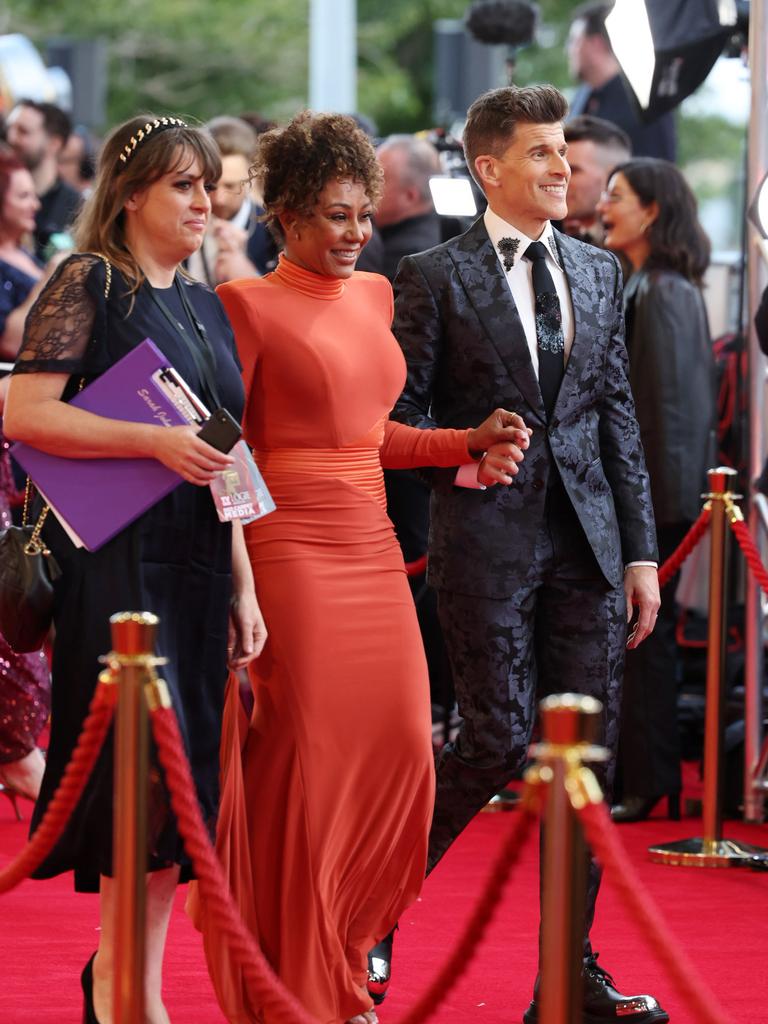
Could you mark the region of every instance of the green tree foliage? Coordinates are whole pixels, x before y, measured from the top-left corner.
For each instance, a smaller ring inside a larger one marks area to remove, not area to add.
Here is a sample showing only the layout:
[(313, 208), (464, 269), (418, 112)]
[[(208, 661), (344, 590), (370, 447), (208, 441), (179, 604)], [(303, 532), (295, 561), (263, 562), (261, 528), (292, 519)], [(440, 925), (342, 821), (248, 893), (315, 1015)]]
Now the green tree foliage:
[[(24, 32), (44, 51), (47, 38), (66, 36), (102, 37), (107, 43), (109, 56), (108, 121), (115, 122), (143, 109), (186, 112), (204, 119), (224, 111), (258, 110), (274, 118), (284, 117), (307, 103), (307, 67), (309, 0), (252, 0), (248, 4), (240, 0), (175, 0), (98, 0), (84, 10), (82, 0), (7, 0), (0, 14), (0, 32)], [(440, 18), (461, 19), (470, 3), (461, 0), (358, 0), (359, 108), (377, 121), (382, 131), (414, 130), (432, 125), (433, 53), (433, 23)], [(549, 80), (566, 85), (567, 75), (562, 47), (572, 0), (543, 0), (543, 45), (534, 45), (522, 53), (515, 81)]]
[(461, 18), (467, 7), (466, 0), (411, 0), (407, 2), (383, 3), (379, 0), (358, 0), (359, 34), (359, 104), (361, 109), (372, 116), (383, 134), (398, 131), (415, 131), (432, 125), (433, 64), (432, 53), (435, 20), (442, 18)]
[(97, 0), (84, 11), (82, 0), (7, 0), (0, 22), (0, 30), (26, 33), (44, 53), (46, 39), (62, 36), (99, 37), (107, 42), (109, 82), (108, 119), (111, 124), (144, 109), (160, 112), (178, 111), (205, 119), (218, 113), (260, 110), (274, 117), (284, 117), (306, 104), (308, 24), (308, 0), (273, 3), (232, 0), (175, 0)]

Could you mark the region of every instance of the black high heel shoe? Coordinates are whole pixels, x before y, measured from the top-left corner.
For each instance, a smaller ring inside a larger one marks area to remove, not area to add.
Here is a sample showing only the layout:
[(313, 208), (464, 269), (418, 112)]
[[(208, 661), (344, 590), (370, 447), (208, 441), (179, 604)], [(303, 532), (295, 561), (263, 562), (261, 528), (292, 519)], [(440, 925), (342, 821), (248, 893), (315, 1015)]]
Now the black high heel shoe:
[(82, 1024), (99, 1024), (94, 1008), (93, 993), (93, 964), (97, 953), (94, 953), (85, 966), (81, 974), (81, 983), (83, 994), (83, 1011)]
[[(623, 798), (621, 802), (611, 808), (611, 817), (615, 824), (638, 822), (646, 820), (658, 803), (665, 796), (644, 797), (627, 795)], [(677, 821), (681, 820), (680, 791), (666, 794), (667, 802), (667, 815), (670, 820)]]
[(395, 924), (395, 928), (368, 952), (368, 965), (367, 990), (373, 1001), (375, 1006), (380, 1005), (386, 996), (391, 978), (391, 966), (395, 931), (400, 927)]

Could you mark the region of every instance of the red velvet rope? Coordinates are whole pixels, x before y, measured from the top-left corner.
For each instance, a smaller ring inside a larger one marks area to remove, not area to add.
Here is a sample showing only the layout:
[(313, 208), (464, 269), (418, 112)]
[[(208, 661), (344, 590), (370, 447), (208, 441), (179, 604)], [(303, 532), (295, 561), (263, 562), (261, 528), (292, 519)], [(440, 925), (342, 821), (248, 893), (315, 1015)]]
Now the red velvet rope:
[(658, 570), (658, 582), (660, 588), (665, 586), (674, 576), (704, 536), (708, 528), (711, 516), (710, 509), (705, 507), (678, 547)]
[[(151, 719), (160, 761), (165, 771), (173, 809), (177, 817), (179, 830), (192, 861), (206, 908), (226, 937), (232, 954), (246, 975), (248, 983), (257, 1001), (282, 1019), (303, 1024), (318, 1024), (282, 983), (269, 965), (255, 939), (244, 924), (231, 898), (226, 881), (202, 820), (175, 716), (172, 710), (163, 708), (152, 712)], [(533, 822), (534, 812), (523, 805), (514, 818), (514, 824), (495, 862), (484, 891), (454, 951), (426, 992), (399, 1024), (417, 1024), (431, 1015), (465, 971), (497, 907), (502, 890), (517, 859)]]
[(31, 874), (51, 851), (61, 836), (93, 770), (112, 720), (117, 696), (117, 686), (109, 683), (99, 683), (92, 699), (76, 749), (35, 833), (18, 856), (0, 874), (0, 894), (8, 892)]
[[(317, 1024), (274, 973), (253, 936), (249, 933), (231, 899), (223, 872), (204, 826), (175, 716), (171, 709), (155, 709), (151, 715), (159, 759), (165, 771), (172, 804), (185, 845), (195, 867), (201, 893), (261, 1004), (270, 1008), (277, 1018), (299, 1024)], [(676, 942), (639, 879), (616, 834), (605, 804), (588, 804), (578, 812), (589, 846), (612, 878), (629, 911), (636, 917), (653, 950), (665, 950), (665, 962), (677, 987), (697, 1013), (697, 1024), (732, 1024), (684, 952), (675, 950)], [(0, 873), (0, 895), (10, 890), (31, 874), (57, 843), (86, 785), (102, 747), (113, 716), (118, 691), (116, 685), (99, 682), (73, 756), (36, 832), (17, 858)], [(418, 1024), (434, 1013), (468, 967), (497, 908), (503, 890), (533, 824), (536, 811), (524, 802), (490, 872), (486, 886), (456, 947), (431, 985), (399, 1024)], [(768, 591), (768, 577), (744, 522), (731, 523), (747, 560), (764, 590)], [(690, 553), (707, 526), (703, 513), (673, 557), (677, 557), (688, 541)], [(697, 526), (700, 532), (695, 540), (690, 539)]]
[(481, 940), (498, 907), (503, 890), (522, 850), (537, 813), (528, 807), (524, 800), (514, 817), (512, 827), (492, 867), (488, 880), (469, 921), (448, 959), (426, 991), (398, 1024), (420, 1024), (431, 1016), (445, 999), (464, 973), (477, 952)]
[(736, 537), (743, 554), (756, 580), (764, 592), (768, 595), (768, 572), (763, 565), (757, 548), (753, 540), (746, 522), (739, 520), (733, 521), (729, 520), (732, 529)]
[(612, 881), (630, 914), (638, 924), (643, 935), (653, 953), (664, 962), (674, 983), (685, 1000), (692, 1020), (699, 1024), (733, 1024), (731, 1020), (696, 968), (679, 945), (640, 879), (620, 841), (605, 804), (588, 803), (584, 808), (577, 811), (588, 844)]
[(251, 991), (261, 1006), (269, 1009), (276, 1019), (297, 1024), (318, 1024), (282, 983), (266, 960), (256, 940), (244, 924), (232, 899), (222, 869), (203, 823), (193, 783), (174, 712), (169, 707), (151, 711), (151, 720), (160, 762), (164, 770), (172, 805), (187, 852), (192, 860), (201, 895), (206, 903), (206, 909), (226, 937), (231, 953), (244, 972)]

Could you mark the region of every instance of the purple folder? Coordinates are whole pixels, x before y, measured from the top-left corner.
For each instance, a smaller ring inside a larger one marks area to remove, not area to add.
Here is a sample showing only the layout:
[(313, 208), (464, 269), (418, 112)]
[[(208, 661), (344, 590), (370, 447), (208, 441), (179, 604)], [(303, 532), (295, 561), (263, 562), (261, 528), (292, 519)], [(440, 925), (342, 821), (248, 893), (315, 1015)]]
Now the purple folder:
[[(11, 447), (12, 454), (52, 507), (91, 552), (96, 550), (181, 483), (183, 478), (156, 460), (137, 458), (106, 458), (90, 459), (68, 458), (49, 454), (21, 442)], [(170, 363), (150, 339), (146, 339), (72, 399), (70, 404), (100, 415), (120, 420), (175, 426), (190, 422), (153, 377), (157, 370), (166, 370)]]

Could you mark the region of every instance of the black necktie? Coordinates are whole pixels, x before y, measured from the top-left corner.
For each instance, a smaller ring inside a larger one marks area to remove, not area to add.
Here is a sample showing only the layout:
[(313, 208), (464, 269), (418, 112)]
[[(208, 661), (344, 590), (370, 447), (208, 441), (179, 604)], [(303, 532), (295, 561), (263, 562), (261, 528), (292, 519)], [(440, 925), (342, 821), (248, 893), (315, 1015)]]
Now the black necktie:
[(549, 417), (553, 409), (564, 372), (564, 341), (560, 303), (551, 274), (546, 264), (547, 250), (541, 241), (530, 243), (523, 256), (532, 262), (532, 280), (535, 296), (535, 316), (539, 363), (539, 383), (545, 409)]

